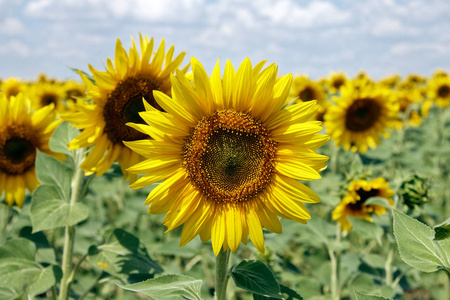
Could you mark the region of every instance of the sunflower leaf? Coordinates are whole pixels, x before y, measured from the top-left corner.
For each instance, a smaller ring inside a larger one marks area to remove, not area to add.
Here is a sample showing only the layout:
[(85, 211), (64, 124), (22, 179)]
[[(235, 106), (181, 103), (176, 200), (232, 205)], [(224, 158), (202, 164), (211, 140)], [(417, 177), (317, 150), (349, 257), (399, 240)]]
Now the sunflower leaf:
[(63, 122), (57, 127), (52, 136), (49, 143), (50, 147), (52, 151), (62, 153), (67, 155), (73, 159), (76, 151), (73, 150), (69, 151), (68, 147), (68, 143), (70, 142), (80, 134), (79, 130), (69, 125), (68, 122)]
[(386, 208), (390, 208), (392, 207), (386, 198), (380, 197), (370, 197), (365, 201), (365, 205), (378, 205), (382, 206)]
[(447, 245), (446, 243), (440, 243), (433, 240), (435, 233), (433, 229), (422, 223), (394, 209), (394, 220), (393, 225), (394, 233), (402, 259), (409, 265), (423, 272), (433, 272), (442, 269), (450, 270), (450, 262), (445, 249)]
[(364, 294), (355, 289), (354, 290), (356, 300), (388, 300), (390, 299), (385, 297), (374, 295), (372, 295)]
[(123, 289), (144, 294), (149, 296), (156, 300), (167, 300), (190, 299), (201, 300), (200, 292), (202, 283), (202, 281), (186, 275), (164, 275), (160, 277), (133, 284), (125, 285), (117, 285)]
[(435, 235), (434, 241), (435, 240), (442, 240), (446, 239), (450, 237), (450, 218), (444, 222), (434, 227)]
[(230, 271), (232, 277), (236, 285), (241, 288), (261, 296), (270, 297), (278, 299), (283, 299), (281, 293), (280, 286), (271, 269), (264, 264), (263, 262), (254, 260), (243, 260), (237, 265), (231, 268)]
[(33, 233), (43, 230), (53, 229), (55, 228), (74, 225), (86, 219), (89, 214), (89, 210), (87, 206), (81, 203), (77, 203), (71, 204), (63, 200), (59, 191), (55, 186), (47, 185), (41, 185), (34, 191), (30, 212), (31, 221), (33, 228)]

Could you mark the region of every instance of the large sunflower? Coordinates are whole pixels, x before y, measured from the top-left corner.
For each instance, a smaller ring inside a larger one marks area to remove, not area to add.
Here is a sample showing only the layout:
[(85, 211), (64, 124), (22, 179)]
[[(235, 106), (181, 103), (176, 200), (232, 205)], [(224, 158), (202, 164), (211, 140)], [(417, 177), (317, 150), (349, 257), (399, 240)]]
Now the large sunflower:
[(381, 205), (364, 204), (370, 197), (381, 197), (386, 198), (391, 205), (393, 205), (393, 200), (391, 197), (394, 193), (394, 191), (390, 189), (384, 178), (377, 178), (371, 181), (362, 180), (352, 181), (348, 188), (348, 192), (339, 205), (332, 211), (332, 219), (338, 222), (342, 231), (350, 231), (352, 225), (348, 218), (348, 216), (360, 218), (372, 222), (374, 221), (370, 215), (372, 213), (378, 215), (386, 214), (386, 208)]
[(55, 129), (61, 123), (55, 121), (55, 114), (53, 111), (53, 104), (42, 108), (31, 114), (29, 101), (21, 94), (11, 97), (8, 102), (5, 95), (0, 100), (0, 197), (5, 191), (5, 201), (10, 207), (15, 203), (19, 206), (23, 206), (25, 195), (25, 188), (32, 192), (39, 184), (35, 172), (35, 158), (37, 149), (49, 155), (51, 155), (59, 159), (64, 159), (65, 155), (52, 152), (49, 148), (49, 140)]
[(181, 247), (198, 235), (204, 241), (211, 239), (214, 253), (230, 248), (234, 252), (242, 241), (246, 245), (248, 236), (259, 251), (264, 252), (263, 227), (272, 232), (281, 233), (281, 226), (278, 216), (304, 223), (311, 217), (303, 203), (315, 203), (321, 201), (316, 194), (297, 180), (311, 180), (320, 178), (319, 172), (325, 168), (328, 157), (318, 154), (313, 151), (328, 141), (328, 136), (316, 133), (322, 129), (321, 122), (306, 122), (316, 111), (316, 102), (312, 101), (285, 107), (292, 80), (290, 73), (277, 81), (277, 67), (274, 63), (261, 71), (264, 61), (252, 67), (249, 59), (244, 60), (236, 73), (231, 63), (227, 61), (222, 81), (218, 62), (209, 78), (203, 67), (196, 59), (192, 57), (193, 84), (181, 72), (172, 77), (172, 98), (158, 91), (154, 92), (155, 100), (166, 112), (159, 111), (146, 104), (146, 111), (140, 114), (148, 125), (130, 124), (133, 128), (152, 136), (155, 140), (143, 140), (124, 143), (148, 159), (128, 169), (132, 173), (145, 174), (130, 187), (139, 188), (164, 179), (149, 195), (145, 204), (150, 204), (149, 213), (159, 214), (167, 212), (164, 222), (169, 231), (184, 224), (181, 236)]
[[(73, 109), (74, 113), (69, 114), (64, 117), (67, 121), (75, 123), (75, 127), (82, 129), (81, 134), (68, 144), (70, 149), (93, 146), (92, 150), (80, 166), (88, 173), (95, 173), (99, 176), (105, 173), (117, 159), (126, 178), (129, 174), (125, 169), (139, 162), (141, 157), (123, 145), (123, 141), (130, 141), (146, 139), (151, 137), (125, 125), (127, 122), (144, 123), (138, 113), (144, 110), (142, 98), (145, 98), (156, 110), (163, 110), (153, 97), (152, 91), (157, 90), (170, 95), (171, 90), (170, 75), (181, 65), (185, 52), (181, 53), (173, 60), (174, 49), (172, 45), (165, 54), (165, 43), (163, 39), (152, 59), (154, 44), (153, 38), (149, 40), (147, 36), (140, 35), (140, 44), (141, 56), (139, 56), (138, 49), (133, 39), (129, 55), (117, 39), (114, 64), (108, 57), (106, 71), (99, 71), (88, 65), (96, 84), (93, 84), (82, 72), (80, 75), (87, 87), (87, 97), (91, 99), (92, 103), (79, 100)], [(132, 174), (129, 181), (134, 182), (137, 176)], [(188, 66), (181, 71), (187, 71)]]
[(397, 118), (398, 104), (393, 98), (389, 89), (379, 87), (365, 86), (361, 86), (357, 90), (350, 82), (347, 85), (341, 88), (341, 96), (332, 98), (337, 105), (329, 107), (324, 117), (326, 130), (335, 141), (338, 146), (343, 146), (346, 150), (357, 151), (363, 153), (367, 151), (369, 147), (374, 149), (380, 142), (380, 134), (386, 137), (390, 137), (385, 128), (390, 128), (394, 126)]

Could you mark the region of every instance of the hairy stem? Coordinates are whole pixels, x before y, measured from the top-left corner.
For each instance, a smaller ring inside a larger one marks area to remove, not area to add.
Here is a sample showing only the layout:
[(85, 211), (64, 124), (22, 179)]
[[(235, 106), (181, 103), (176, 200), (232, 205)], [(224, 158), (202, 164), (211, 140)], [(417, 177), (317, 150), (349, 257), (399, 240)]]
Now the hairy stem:
[(228, 250), (224, 251), (220, 251), (216, 259), (216, 269), (215, 276), (216, 274), (215, 289), (215, 300), (226, 300), (226, 291), (229, 277), (228, 272), (228, 266), (231, 252), (229, 248)]

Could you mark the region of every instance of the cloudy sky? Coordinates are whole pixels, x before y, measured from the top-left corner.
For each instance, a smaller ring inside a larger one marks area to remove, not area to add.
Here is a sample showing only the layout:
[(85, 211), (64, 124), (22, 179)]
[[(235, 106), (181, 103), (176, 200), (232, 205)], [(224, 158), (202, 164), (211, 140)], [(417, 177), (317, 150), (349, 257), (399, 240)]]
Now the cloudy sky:
[(188, 57), (193, 56), (202, 62), (209, 74), (219, 56), (223, 67), (227, 58), (237, 65), (247, 56), (254, 64), (264, 59), (278, 64), (280, 73), (307, 74), (316, 79), (333, 71), (341, 70), (352, 76), (360, 70), (366, 70), (371, 76), (378, 78), (395, 73), (403, 75), (413, 72), (429, 75), (438, 68), (450, 70), (450, 1), (444, 0), (202, 0), (0, 0), (0, 79), (12, 76), (33, 80), (41, 72), (60, 79), (78, 78), (68, 67), (86, 70), (89, 63), (101, 70), (107, 57), (113, 57), (116, 39), (120, 38), (127, 49), (131, 45), (130, 36), (137, 38), (139, 33), (154, 37), (158, 44), (163, 37), (167, 44), (174, 44), (176, 53), (185, 50)]

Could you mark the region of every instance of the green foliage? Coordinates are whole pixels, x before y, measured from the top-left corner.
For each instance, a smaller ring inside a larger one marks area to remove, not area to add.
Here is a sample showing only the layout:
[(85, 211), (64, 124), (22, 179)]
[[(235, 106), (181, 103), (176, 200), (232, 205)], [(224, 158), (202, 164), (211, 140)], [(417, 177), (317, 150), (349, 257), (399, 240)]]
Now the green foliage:
[(123, 289), (144, 294), (150, 296), (156, 300), (171, 300), (186, 299), (201, 300), (200, 292), (202, 281), (185, 275), (164, 275), (157, 278), (147, 280), (139, 283), (127, 285), (118, 285)]
[(61, 270), (58, 266), (52, 265), (44, 267), (35, 262), (36, 251), (36, 247), (34, 243), (24, 238), (12, 239), (0, 246), (0, 295), (4, 295), (4, 299), (14, 299), (13, 297), (19, 295), (26, 295), (32, 297), (47, 290), (61, 279)]
[(450, 272), (450, 244), (447, 240), (441, 241), (434, 241), (434, 230), (422, 223), (394, 209), (394, 232), (402, 259), (411, 266), (423, 272), (433, 272), (445, 268)]
[(65, 154), (71, 158), (71, 159), (75, 159), (74, 155), (75, 155), (76, 151), (68, 151), (68, 143), (78, 136), (80, 132), (79, 130), (71, 126), (66, 122), (62, 122), (56, 129), (49, 143), (50, 147), (53, 151)]
[(354, 288), (354, 292), (355, 294), (356, 300), (389, 300), (389, 298), (387, 298), (380, 296), (364, 294), (355, 289)]
[(435, 235), (434, 241), (435, 240), (442, 240), (446, 239), (450, 237), (450, 218), (443, 223), (434, 227)]
[(229, 271), (236, 285), (237, 286), (254, 294), (278, 299), (282, 299), (280, 287), (273, 273), (263, 262), (255, 260), (243, 260), (237, 265), (233, 267)]

